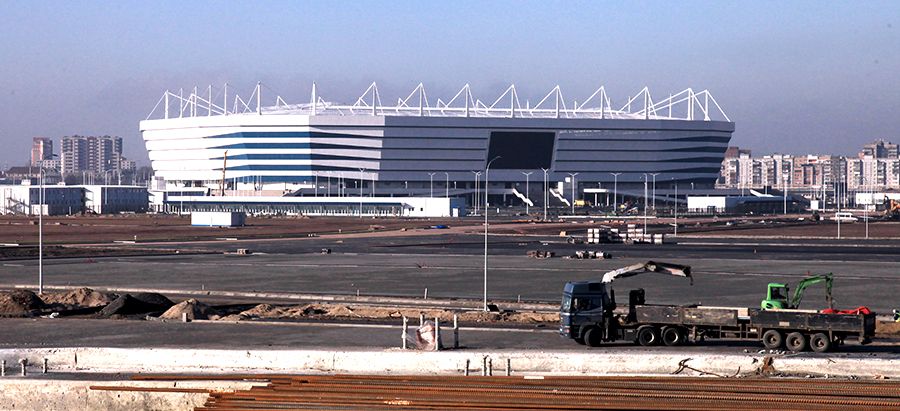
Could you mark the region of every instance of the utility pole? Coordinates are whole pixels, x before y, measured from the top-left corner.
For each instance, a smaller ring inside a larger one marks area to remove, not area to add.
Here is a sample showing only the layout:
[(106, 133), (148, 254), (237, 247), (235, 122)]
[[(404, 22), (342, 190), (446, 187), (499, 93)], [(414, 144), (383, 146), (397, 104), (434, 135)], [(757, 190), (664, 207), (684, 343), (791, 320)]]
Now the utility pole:
[(359, 202), (360, 206), (359, 211), (359, 218), (362, 219), (363, 213), (363, 177), (366, 170), (365, 168), (359, 168), (360, 172), (359, 179)]

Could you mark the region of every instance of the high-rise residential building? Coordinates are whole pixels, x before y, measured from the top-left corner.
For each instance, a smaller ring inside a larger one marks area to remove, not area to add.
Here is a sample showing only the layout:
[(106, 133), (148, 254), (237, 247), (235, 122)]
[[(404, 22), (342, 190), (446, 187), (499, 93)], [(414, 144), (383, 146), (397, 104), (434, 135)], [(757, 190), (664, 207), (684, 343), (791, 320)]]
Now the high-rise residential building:
[(52, 160), (53, 154), (53, 140), (45, 137), (34, 137), (33, 140), (31, 152), (31, 165), (36, 166), (42, 165), (44, 160)]
[(122, 155), (122, 138), (110, 136), (75, 136), (62, 137), (62, 148), (61, 165), (63, 173), (73, 173), (87, 171), (99, 173), (111, 170), (121, 170), (126, 160)]
[(864, 145), (862, 150), (859, 152), (858, 157), (861, 158), (870, 157), (876, 159), (896, 159), (900, 158), (900, 147), (896, 144), (882, 140), (876, 140), (874, 142)]

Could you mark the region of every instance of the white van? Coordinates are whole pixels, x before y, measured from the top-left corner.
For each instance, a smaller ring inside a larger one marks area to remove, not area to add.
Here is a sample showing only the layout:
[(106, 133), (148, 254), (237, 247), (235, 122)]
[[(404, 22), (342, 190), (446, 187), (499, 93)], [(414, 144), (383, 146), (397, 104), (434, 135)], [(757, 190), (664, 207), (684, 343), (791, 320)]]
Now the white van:
[(849, 223), (857, 222), (859, 219), (849, 212), (836, 212), (832, 220), (840, 222)]

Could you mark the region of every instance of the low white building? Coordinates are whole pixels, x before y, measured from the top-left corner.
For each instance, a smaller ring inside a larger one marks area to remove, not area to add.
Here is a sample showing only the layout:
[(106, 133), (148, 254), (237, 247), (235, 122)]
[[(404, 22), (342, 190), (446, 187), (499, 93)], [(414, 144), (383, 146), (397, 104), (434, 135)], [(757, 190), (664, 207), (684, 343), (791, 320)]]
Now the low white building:
[(0, 214), (39, 215), (63, 215), (81, 212), (83, 205), (83, 191), (82, 187), (55, 185), (8, 185), (0, 186)]
[(358, 216), (433, 217), (457, 217), (465, 215), (465, 202), (464, 198), (396, 197), (305, 197), (288, 196), (284, 197), (266, 196), (208, 196), (174, 195), (170, 192), (166, 196), (162, 212), (182, 213), (218, 211), (239, 211), (254, 215), (299, 215)]

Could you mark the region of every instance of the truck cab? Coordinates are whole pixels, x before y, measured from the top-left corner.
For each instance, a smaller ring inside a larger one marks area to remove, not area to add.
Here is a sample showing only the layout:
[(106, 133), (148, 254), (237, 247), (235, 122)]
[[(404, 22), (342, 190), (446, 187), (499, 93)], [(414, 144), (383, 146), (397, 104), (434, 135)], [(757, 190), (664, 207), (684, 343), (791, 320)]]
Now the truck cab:
[(573, 339), (580, 344), (585, 344), (585, 336), (586, 326), (598, 324), (603, 324), (615, 308), (614, 296), (612, 299), (604, 283), (584, 281), (580, 282), (570, 282), (565, 284), (560, 311), (560, 327), (559, 332), (562, 337)]

